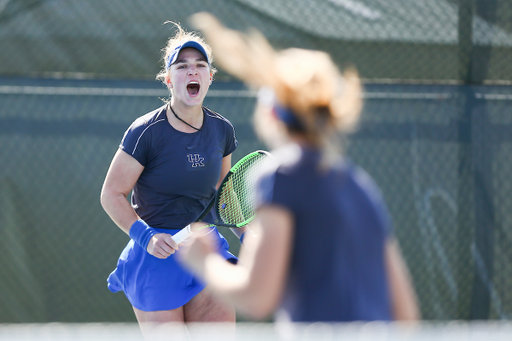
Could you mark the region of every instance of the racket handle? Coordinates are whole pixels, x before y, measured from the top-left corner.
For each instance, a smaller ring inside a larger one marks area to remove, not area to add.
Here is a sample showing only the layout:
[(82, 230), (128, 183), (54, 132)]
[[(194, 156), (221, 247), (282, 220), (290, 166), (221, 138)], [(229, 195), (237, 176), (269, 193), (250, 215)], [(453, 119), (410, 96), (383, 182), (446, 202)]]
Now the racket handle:
[(189, 224), (178, 232), (179, 233), (174, 234), (172, 237), (174, 240), (178, 245), (185, 241), (188, 237), (192, 235), (191, 225)]

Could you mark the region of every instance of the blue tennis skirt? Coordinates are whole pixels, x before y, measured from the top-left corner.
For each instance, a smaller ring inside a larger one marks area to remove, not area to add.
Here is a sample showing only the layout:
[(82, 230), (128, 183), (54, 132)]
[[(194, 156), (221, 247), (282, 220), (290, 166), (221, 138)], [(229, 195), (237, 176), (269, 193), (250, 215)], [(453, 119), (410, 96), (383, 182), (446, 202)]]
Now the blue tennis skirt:
[[(160, 259), (151, 255), (131, 239), (120, 256), (116, 268), (108, 277), (108, 289), (113, 292), (123, 291), (133, 307), (143, 311), (173, 310), (184, 305), (197, 294), (204, 289), (206, 285), (178, 262), (176, 258), (176, 253), (165, 259)], [(212, 228), (212, 235), (217, 236), (219, 244), (219, 251), (229, 262), (236, 262), (237, 258), (229, 252), (229, 244), (216, 228)], [(156, 229), (158, 233), (176, 233), (180, 230)]]

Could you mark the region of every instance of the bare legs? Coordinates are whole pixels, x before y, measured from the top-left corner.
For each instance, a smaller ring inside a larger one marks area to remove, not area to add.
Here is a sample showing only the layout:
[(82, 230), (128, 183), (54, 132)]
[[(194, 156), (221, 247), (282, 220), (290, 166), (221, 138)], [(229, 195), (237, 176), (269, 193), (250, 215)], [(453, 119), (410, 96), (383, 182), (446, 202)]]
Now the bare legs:
[(233, 323), (233, 332), (236, 319), (234, 307), (221, 300), (215, 296), (206, 288), (198, 294), (182, 307), (173, 310), (161, 311), (142, 311), (134, 307), (134, 311), (142, 332), (146, 340), (156, 340), (166, 328), (174, 333), (173, 339), (177, 340), (186, 339), (188, 333), (184, 323), (203, 322), (214, 322)]

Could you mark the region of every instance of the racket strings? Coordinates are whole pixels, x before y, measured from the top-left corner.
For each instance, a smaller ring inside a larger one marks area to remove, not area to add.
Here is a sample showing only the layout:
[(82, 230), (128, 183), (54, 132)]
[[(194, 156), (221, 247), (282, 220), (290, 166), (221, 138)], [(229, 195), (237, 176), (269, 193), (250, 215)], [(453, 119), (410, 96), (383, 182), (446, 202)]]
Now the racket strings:
[(255, 207), (256, 203), (254, 194), (256, 178), (257, 173), (261, 170), (265, 154), (257, 154), (242, 164), (236, 171), (232, 173), (228, 181), (226, 181), (219, 197), (217, 212), (219, 213), (219, 217), (225, 224), (236, 225), (241, 225), (245, 223), (254, 216)]

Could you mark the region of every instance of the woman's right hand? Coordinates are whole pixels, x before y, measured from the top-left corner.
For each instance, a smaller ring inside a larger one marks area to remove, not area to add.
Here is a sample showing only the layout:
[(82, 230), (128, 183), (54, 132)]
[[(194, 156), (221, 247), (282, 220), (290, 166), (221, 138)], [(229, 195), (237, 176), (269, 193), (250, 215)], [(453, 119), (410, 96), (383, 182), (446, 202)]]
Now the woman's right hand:
[(187, 239), (183, 244), (183, 248), (178, 255), (178, 260), (200, 275), (204, 274), (205, 261), (208, 256), (212, 254), (216, 254), (216, 243), (211, 234), (202, 232), (203, 230), (199, 230)]
[(152, 255), (160, 259), (165, 259), (176, 252), (179, 248), (177, 243), (173, 240), (171, 234), (162, 233), (158, 233), (153, 236), (149, 242), (147, 248), (147, 252)]

